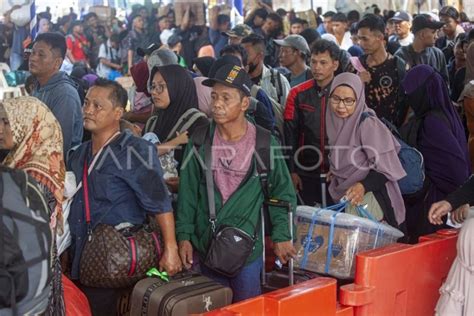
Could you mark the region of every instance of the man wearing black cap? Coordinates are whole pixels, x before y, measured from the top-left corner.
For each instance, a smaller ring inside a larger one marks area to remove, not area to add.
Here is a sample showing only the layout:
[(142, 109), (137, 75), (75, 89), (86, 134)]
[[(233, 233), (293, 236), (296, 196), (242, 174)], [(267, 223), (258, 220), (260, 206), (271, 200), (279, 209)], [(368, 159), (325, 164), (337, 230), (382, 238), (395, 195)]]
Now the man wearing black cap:
[(282, 40), (274, 40), (277, 45), (280, 46), (279, 55), (279, 59), (280, 65), (287, 68), (290, 72), (287, 76), (291, 88), (308, 80), (312, 79), (312, 74), (311, 69), (307, 66), (306, 61), (310, 54), (310, 49), (305, 39), (300, 35), (290, 35)]
[(412, 20), (411, 15), (404, 11), (398, 11), (389, 21), (394, 23), (396, 35), (388, 39), (392, 42), (396, 42), (401, 46), (407, 46), (412, 43), (414, 39), (414, 35), (410, 31), (411, 24)]
[[(206, 142), (196, 150), (194, 134), (187, 146), (185, 162), (181, 168), (176, 230), (179, 243), (179, 252), (184, 265), (189, 268), (193, 263), (193, 248), (199, 256), (201, 272), (205, 275), (232, 288), (234, 303), (261, 294), (260, 275), (262, 268), (262, 239), (259, 220), (264, 199), (260, 175), (256, 176), (257, 172), (256, 166), (257, 162), (254, 152), (260, 135), (269, 133), (246, 120), (245, 113), (250, 103), (249, 99), (252, 82), (243, 68), (228, 63), (220, 68), (213, 79), (205, 80), (203, 84), (212, 87), (212, 123), (202, 131), (210, 142), (212, 162), (206, 160), (205, 148), (209, 148)], [(222, 224), (240, 229), (251, 235), (257, 235), (255, 246), (242, 269), (233, 277), (227, 277), (204, 264), (212, 237), (208, 203), (208, 194), (205, 177), (205, 168), (206, 162), (211, 166), (213, 181), (214, 202), (218, 211), (215, 227), (218, 232)], [(272, 137), (269, 145), (273, 150), (271, 167), (268, 173), (268, 196), (295, 204), (296, 198), (288, 170), (279, 150), (275, 148), (278, 142)], [(269, 206), (269, 216), (272, 223), (271, 235), (275, 253), (283, 264), (291, 258), (296, 255), (291, 239), (287, 214), (285, 209)]]
[(407, 70), (419, 64), (426, 64), (431, 66), (439, 72), (448, 83), (449, 79), (446, 61), (443, 53), (439, 48), (434, 47), (438, 31), (445, 23), (434, 21), (430, 15), (424, 14), (420, 14), (413, 19), (412, 31), (415, 36), (413, 43), (409, 46), (401, 47), (394, 55), (403, 59), (406, 63)]

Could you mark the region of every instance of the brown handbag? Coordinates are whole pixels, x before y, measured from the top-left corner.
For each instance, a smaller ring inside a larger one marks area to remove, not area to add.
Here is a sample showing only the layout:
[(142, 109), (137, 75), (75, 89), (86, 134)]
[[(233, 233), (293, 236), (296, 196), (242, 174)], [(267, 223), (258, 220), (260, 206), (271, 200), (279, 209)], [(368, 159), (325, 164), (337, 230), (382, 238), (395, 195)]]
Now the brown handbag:
[(92, 232), (87, 177), (87, 159), (85, 163), (83, 177), (83, 186), (86, 221), (88, 229), (88, 238), (82, 252), (80, 263), (80, 283), (85, 286), (105, 288), (121, 288), (133, 286), (137, 282), (145, 277), (148, 270), (153, 267), (157, 267), (161, 254), (161, 248), (159, 234), (153, 229), (151, 225), (146, 224), (117, 230), (113, 226), (104, 224), (98, 224)]

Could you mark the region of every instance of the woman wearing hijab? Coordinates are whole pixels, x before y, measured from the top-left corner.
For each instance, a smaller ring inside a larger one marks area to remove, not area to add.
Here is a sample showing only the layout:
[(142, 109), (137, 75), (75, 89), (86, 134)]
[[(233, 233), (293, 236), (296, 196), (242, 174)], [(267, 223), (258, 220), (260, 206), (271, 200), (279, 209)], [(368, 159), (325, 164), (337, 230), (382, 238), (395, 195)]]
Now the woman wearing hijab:
[(474, 41), (468, 47), (466, 53), (466, 73), (464, 83), (464, 89), (458, 101), (463, 104), (464, 112), (466, 117), (467, 127), (469, 134), (469, 139), (468, 143), (471, 168), (474, 169), (474, 82), (472, 82), (474, 79)]
[[(198, 99), (195, 84), (191, 76), (187, 70), (178, 65), (166, 65), (154, 67), (151, 72), (148, 89), (151, 94), (154, 105), (157, 118), (154, 132), (163, 144), (158, 146), (158, 153), (161, 155), (175, 149), (174, 157), (180, 165), (182, 158), (182, 150), (178, 146), (186, 144), (188, 140), (188, 136), (192, 135), (194, 130), (199, 126), (210, 123), (204, 113), (195, 120), (186, 131), (178, 131), (177, 136), (170, 134), (180, 119), (185, 115), (187, 111), (193, 108), (198, 109)], [(177, 188), (177, 178), (166, 179), (167, 184), (171, 187), (173, 193)]]
[[(0, 104), (0, 117), (11, 132), (7, 138), (0, 139), (10, 143), (9, 151), (2, 163), (7, 167), (25, 170), (29, 175), (37, 181), (47, 199), (50, 208), (51, 218), (51, 228), (61, 235), (63, 231), (62, 207), (65, 176), (65, 167), (63, 157), (63, 139), (60, 125), (50, 110), (38, 99), (31, 97), (20, 97), (12, 99), (3, 100)], [(61, 315), (61, 310), (65, 311), (62, 299), (61, 271), (55, 249), (53, 256), (54, 271), (52, 283), (52, 293), (50, 297), (50, 307), (56, 315)]]
[(441, 75), (428, 65), (417, 65), (408, 72), (402, 84), (407, 96), (407, 102), (411, 107), (414, 113), (414, 120), (412, 126), (413, 132), (409, 133), (408, 143), (418, 149), (422, 154), (424, 158), (426, 182), (423, 194), (412, 201), (407, 201), (407, 228), (412, 242), (416, 242), (419, 236), (434, 232), (439, 228), (429, 223), (428, 218), (428, 212), (432, 203), (442, 200), (454, 191), (467, 180), (471, 172), (464, 129), (460, 119), (449, 97), (447, 86)]
[[(368, 210), (378, 221), (382, 220), (395, 227), (399, 227), (405, 220), (405, 208), (397, 181), (406, 175), (398, 157), (400, 145), (385, 125), (376, 117), (375, 112), (367, 107), (365, 100), (364, 85), (358, 76), (351, 73), (344, 73), (335, 77), (331, 87), (330, 100), (331, 111), (327, 112), (326, 121), (328, 140), (331, 147), (330, 158), (330, 178), (329, 193), (336, 202), (345, 196), (352, 205), (368, 204)], [(352, 212), (350, 208), (346, 212)]]

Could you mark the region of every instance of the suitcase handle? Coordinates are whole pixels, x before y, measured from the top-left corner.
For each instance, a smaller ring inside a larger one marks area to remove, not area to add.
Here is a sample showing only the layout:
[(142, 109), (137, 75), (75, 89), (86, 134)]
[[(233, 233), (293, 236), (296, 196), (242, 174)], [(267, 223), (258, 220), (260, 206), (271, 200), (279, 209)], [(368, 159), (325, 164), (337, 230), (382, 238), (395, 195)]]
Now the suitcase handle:
[[(293, 227), (293, 215), (292, 206), (290, 202), (271, 198), (264, 202), (267, 206), (271, 206), (283, 208), (286, 208), (288, 212), (288, 220), (290, 235), (290, 239), (293, 243), (294, 236)], [(294, 283), (294, 261), (292, 257), (288, 262), (288, 272), (289, 286), (292, 286)], [(266, 284), (265, 258), (265, 238), (261, 238), (263, 239), (263, 257), (262, 274), (261, 272), (262, 278), (262, 285)], [(262, 225), (262, 236), (264, 236), (264, 225)], [(263, 224), (263, 212), (261, 212), (262, 222)]]

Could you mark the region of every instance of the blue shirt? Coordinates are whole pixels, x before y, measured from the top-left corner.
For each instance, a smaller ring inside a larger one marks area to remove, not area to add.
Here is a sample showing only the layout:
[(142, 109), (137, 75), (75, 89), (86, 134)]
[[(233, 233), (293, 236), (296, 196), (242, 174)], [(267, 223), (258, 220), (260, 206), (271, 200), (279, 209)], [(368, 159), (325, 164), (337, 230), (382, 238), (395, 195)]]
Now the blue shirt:
[(227, 45), (228, 41), (228, 37), (224, 35), (218, 30), (214, 30), (209, 28), (209, 40), (213, 47), (215, 52), (215, 56), (219, 56), (220, 55), (220, 51)]
[[(128, 132), (124, 132), (108, 145), (104, 149), (88, 178), (90, 210), (92, 229), (101, 223), (115, 226), (121, 223), (141, 224), (145, 222), (147, 213), (159, 214), (172, 211), (171, 202), (168, 196), (166, 186), (163, 180), (163, 174), (155, 146), (149, 142), (137, 137), (133, 136)], [(87, 239), (87, 225), (85, 220), (84, 197), (83, 186), (76, 194), (72, 203), (68, 221), (71, 233), (72, 279), (79, 279), (79, 265), (83, 247)], [(78, 184), (82, 181), (85, 158), (91, 164), (93, 158), (91, 152), (91, 141), (83, 144), (71, 154), (68, 164), (68, 169), (74, 172)]]
[(26, 26), (21, 27), (15, 26), (14, 29), (11, 52), (16, 54), (23, 55), (23, 51), (24, 51), (23, 47), (23, 43), (25, 39), (29, 36), (29, 32)]

